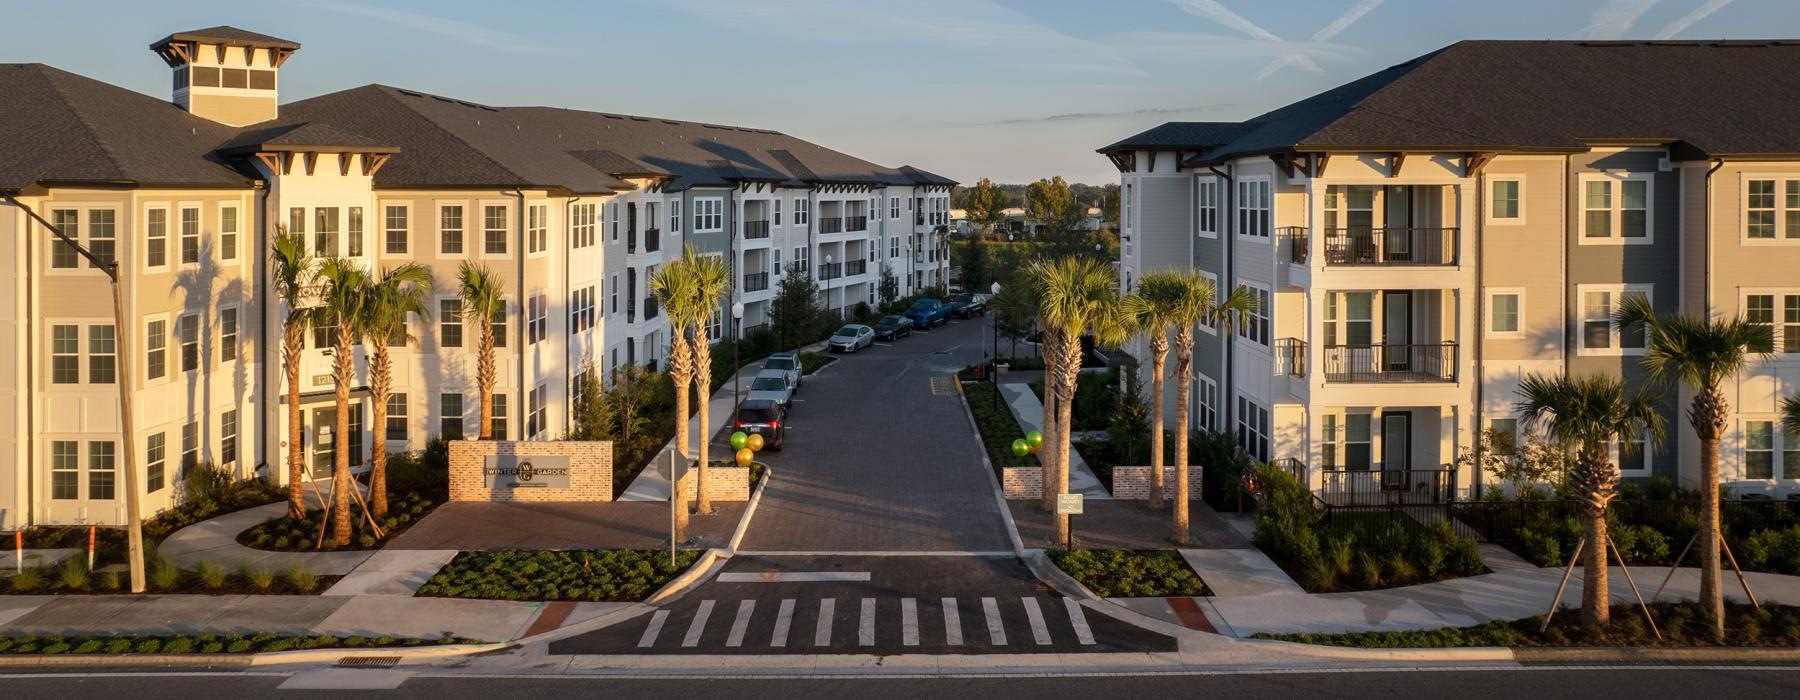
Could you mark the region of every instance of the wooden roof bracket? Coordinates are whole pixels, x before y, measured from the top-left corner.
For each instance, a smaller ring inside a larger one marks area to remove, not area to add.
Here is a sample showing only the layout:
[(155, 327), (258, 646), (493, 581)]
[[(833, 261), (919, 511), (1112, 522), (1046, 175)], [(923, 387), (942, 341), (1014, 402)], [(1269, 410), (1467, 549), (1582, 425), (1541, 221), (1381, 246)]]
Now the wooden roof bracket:
[(1322, 176), (1329, 159), (1329, 154), (1321, 152), (1311, 154), (1309, 158), (1309, 178), (1315, 179)]
[(271, 173), (277, 175), (284, 174), (281, 154), (273, 152), (259, 152), (254, 155)]
[(309, 176), (313, 175), (319, 154), (315, 152), (308, 152), (303, 154), (305, 174)]
[(369, 177), (373, 177), (385, 164), (390, 158), (392, 154), (365, 154), (363, 157), (363, 175)]
[(1478, 177), (1489, 163), (1493, 160), (1496, 154), (1491, 152), (1471, 152), (1464, 155), (1462, 161), (1464, 176), (1469, 178)]
[(1285, 177), (1291, 180), (1295, 178), (1296, 174), (1296, 163), (1292, 154), (1278, 153), (1270, 156), (1275, 165), (1281, 170)]
[(1389, 155), (1389, 169), (1388, 178), (1398, 177), (1406, 156), (1405, 152), (1394, 152)]

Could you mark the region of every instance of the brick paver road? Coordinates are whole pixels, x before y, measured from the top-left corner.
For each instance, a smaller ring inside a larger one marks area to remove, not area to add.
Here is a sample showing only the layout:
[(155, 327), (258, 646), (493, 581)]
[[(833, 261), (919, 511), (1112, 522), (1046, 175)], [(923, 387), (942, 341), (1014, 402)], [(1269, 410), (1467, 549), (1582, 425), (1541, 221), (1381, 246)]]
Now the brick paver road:
[(989, 318), (960, 321), (842, 357), (820, 373), (806, 379), (792, 409), (784, 452), (760, 455), (776, 470), (740, 548), (744, 551), (1011, 551), (1011, 546), (975, 436), (956, 392), (954, 371), (980, 361), (988, 341)]

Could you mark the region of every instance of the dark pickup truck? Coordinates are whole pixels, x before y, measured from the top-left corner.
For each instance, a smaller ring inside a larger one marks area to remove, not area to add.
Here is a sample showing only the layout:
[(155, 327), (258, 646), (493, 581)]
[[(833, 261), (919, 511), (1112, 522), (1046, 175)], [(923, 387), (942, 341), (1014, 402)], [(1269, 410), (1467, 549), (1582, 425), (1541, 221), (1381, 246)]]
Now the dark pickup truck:
[(950, 315), (956, 318), (970, 318), (984, 315), (987, 311), (987, 296), (983, 295), (965, 292), (954, 296), (949, 299)]

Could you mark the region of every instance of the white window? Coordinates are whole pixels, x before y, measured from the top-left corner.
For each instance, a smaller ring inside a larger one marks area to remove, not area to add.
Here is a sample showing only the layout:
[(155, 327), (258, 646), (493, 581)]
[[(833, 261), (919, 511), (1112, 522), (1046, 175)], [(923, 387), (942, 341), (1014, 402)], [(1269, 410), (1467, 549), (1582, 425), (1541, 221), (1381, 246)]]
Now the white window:
[(237, 358), (239, 329), (238, 324), (238, 310), (236, 306), (222, 307), (219, 311), (219, 354), (221, 362), (231, 362)]
[(616, 201), (607, 203), (610, 220), (610, 238), (612, 243), (617, 243), (619, 239), (620, 215), (621, 204)]
[(586, 331), (595, 327), (596, 288), (591, 285), (574, 291), (572, 295), (570, 317), (570, 332), (577, 333)]
[(483, 254), (491, 256), (502, 256), (507, 254), (508, 250), (507, 238), (508, 232), (507, 220), (508, 212), (507, 207), (503, 205), (484, 205), (483, 210)]
[(547, 252), (548, 248), (548, 206), (544, 204), (533, 204), (527, 208), (527, 237), (528, 253), (536, 254)]
[(185, 474), (199, 464), (200, 449), (198, 422), (188, 422), (182, 426), (182, 451), (180, 457), (178, 477)]
[(1373, 415), (1369, 413), (1355, 413), (1337, 414), (1333, 413), (1322, 416), (1321, 460), (1326, 470), (1368, 470), (1372, 468), (1372, 435)]
[(163, 208), (146, 209), (146, 267), (153, 269), (167, 267), (168, 222), (168, 210)]
[(116, 382), (117, 354), (117, 339), (114, 325), (91, 325), (87, 326), (88, 338), (88, 354), (89, 384), (110, 384)]
[(571, 248), (585, 248), (595, 244), (597, 223), (596, 214), (596, 205), (592, 203), (574, 205), (571, 210)]
[(781, 200), (777, 198), (771, 200), (772, 206), (772, 226), (782, 226)]
[(1651, 472), (1651, 455), (1647, 434), (1641, 434), (1623, 443), (1615, 440), (1609, 447), (1609, 457), (1618, 467), (1622, 476), (1649, 476)]
[(1257, 301), (1256, 310), (1251, 314), (1242, 318), (1230, 319), (1236, 326), (1238, 335), (1264, 346), (1269, 346), (1271, 301), (1269, 290), (1247, 284), (1242, 287), (1248, 290)]
[(200, 256), (200, 209), (196, 207), (181, 208), (180, 235), (180, 245), (181, 263), (186, 264), (198, 264)]
[(237, 460), (238, 454), (238, 415), (236, 410), (228, 410), (221, 413), (220, 418), (220, 442), (219, 465), (233, 465)]
[(1750, 241), (1800, 240), (1800, 178), (1778, 178), (1759, 177), (1745, 180), (1744, 238)]
[(771, 263), (774, 275), (778, 277), (782, 274), (783, 270), (781, 263), (781, 253), (779, 248), (771, 248)]
[(1613, 324), (1613, 315), (1624, 297), (1633, 296), (1651, 299), (1652, 285), (1578, 285), (1582, 305), (1581, 326), (1578, 338), (1580, 354), (1619, 355), (1642, 355), (1645, 345), (1645, 329), (1631, 328), (1623, 332)]
[(1269, 450), (1269, 415), (1268, 410), (1247, 397), (1240, 395), (1237, 400), (1236, 428), (1239, 447), (1244, 450), (1246, 455), (1258, 461), (1267, 462)]
[(806, 198), (793, 198), (794, 219), (793, 224), (801, 226), (808, 225), (810, 220), (810, 201)]
[(610, 289), (609, 293), (610, 301), (610, 308), (608, 313), (617, 314), (619, 310), (619, 276), (615, 273), (610, 278)]
[(811, 275), (813, 272), (810, 267), (809, 262), (809, 250), (805, 247), (795, 247), (793, 250), (793, 261), (799, 268), (803, 274)]
[(1653, 232), (1650, 214), (1653, 202), (1650, 174), (1631, 175), (1594, 174), (1581, 176), (1581, 242), (1586, 243), (1622, 243), (1643, 244), (1653, 241)]
[(694, 209), (693, 216), (695, 233), (723, 231), (723, 201), (719, 198), (696, 198), (694, 202)]
[(350, 257), (362, 257), (364, 253), (364, 213), (362, 207), (347, 207), (346, 212), (346, 255)]
[(409, 441), (409, 406), (408, 395), (404, 393), (391, 393), (387, 398), (384, 430), (386, 439), (390, 441)]
[(200, 364), (199, 341), (199, 318), (197, 314), (191, 314), (180, 317), (177, 324), (177, 332), (180, 344), (181, 367), (183, 372), (197, 370)]
[(463, 346), (463, 324), (462, 305), (459, 299), (451, 298), (449, 299), (440, 299), (439, 319), (440, 329), (439, 344), (441, 348), (459, 348)]
[(1135, 231), (1137, 227), (1134, 213), (1135, 209), (1133, 200), (1134, 196), (1134, 187), (1132, 183), (1123, 183), (1122, 188), (1121, 200), (1122, 212), (1122, 228)]
[[(71, 209), (56, 209), (51, 212), (52, 223), (58, 231), (71, 240), (80, 241), (79, 210)], [(77, 269), (80, 264), (80, 257), (75, 247), (58, 240), (53, 246), (51, 264), (52, 269)]]
[(670, 216), (669, 227), (671, 233), (679, 233), (682, 229), (681, 225), (682, 215), (682, 201), (678, 199), (669, 201), (669, 208)]
[[(109, 209), (93, 209), (88, 211), (88, 236), (87, 245), (91, 254), (105, 263), (113, 262), (116, 255), (116, 211)], [(91, 260), (87, 265), (91, 268), (98, 267)], [(233, 241), (235, 247), (235, 237)]]
[(1196, 200), (1198, 207), (1196, 225), (1199, 235), (1209, 238), (1216, 238), (1218, 233), (1220, 198), (1217, 178), (1204, 178), (1197, 180)]
[(462, 255), (464, 251), (464, 209), (462, 205), (441, 205), (439, 211), (439, 238), (440, 242), (439, 253), (446, 256), (455, 255)]
[(391, 255), (407, 255), (409, 246), (409, 233), (408, 229), (409, 209), (403, 205), (389, 205), (384, 207), (384, 219), (383, 223), (384, 237), (384, 253)]
[(146, 445), (146, 493), (154, 493), (161, 490), (165, 484), (166, 460), (166, 433), (158, 433), (148, 435)]
[(322, 257), (335, 256), (339, 254), (339, 236), (340, 214), (338, 209), (327, 207), (314, 208), (314, 228), (315, 254)]
[(1488, 222), (1498, 224), (1524, 224), (1522, 179), (1517, 177), (1490, 178), (1488, 214)]
[(1215, 381), (1204, 375), (1196, 374), (1198, 403), (1199, 409), (1196, 416), (1198, 429), (1212, 433), (1219, 430), (1219, 390)]
[(1487, 294), (1488, 322), (1487, 336), (1492, 337), (1517, 337), (1522, 335), (1521, 326), (1524, 291), (1520, 289), (1490, 289)]
[(889, 237), (889, 257), (891, 258), (900, 256), (900, 239), (897, 237)]
[[(238, 207), (231, 205), (222, 205), (219, 210), (219, 256), (221, 260), (236, 260), (238, 255), (239, 227)], [(90, 230), (94, 229), (94, 222), (90, 222)], [(96, 211), (91, 213), (96, 215), (102, 212)]]
[(528, 393), (528, 410), (525, 437), (530, 438), (537, 438), (541, 437), (547, 426), (546, 414), (547, 410), (547, 386), (540, 384)]
[(113, 500), (115, 496), (115, 484), (116, 464), (115, 443), (111, 441), (88, 441), (88, 490), (87, 499), (92, 500)]
[(58, 500), (75, 500), (80, 498), (79, 471), (79, 441), (51, 441), (51, 498)]
[(166, 320), (151, 320), (146, 323), (145, 343), (146, 361), (146, 379), (159, 379), (165, 377), (167, 369), (166, 364), (167, 324)]
[(901, 216), (900, 197), (889, 197), (889, 219), (899, 219)]
[(547, 296), (540, 292), (528, 297), (527, 312), (526, 340), (527, 344), (534, 344), (547, 338)]
[(1255, 238), (1267, 239), (1271, 234), (1270, 196), (1270, 182), (1266, 179), (1246, 179), (1238, 182), (1238, 233), (1243, 236)]
[(1800, 479), (1800, 435), (1781, 428), (1779, 421), (1764, 419), (1749, 419), (1742, 422), (1743, 459), (1741, 478), (1762, 480), (1783, 479)]
[(52, 326), (52, 341), (51, 345), (52, 367), (52, 384), (78, 384), (80, 380), (80, 326), (72, 324), (61, 324)]

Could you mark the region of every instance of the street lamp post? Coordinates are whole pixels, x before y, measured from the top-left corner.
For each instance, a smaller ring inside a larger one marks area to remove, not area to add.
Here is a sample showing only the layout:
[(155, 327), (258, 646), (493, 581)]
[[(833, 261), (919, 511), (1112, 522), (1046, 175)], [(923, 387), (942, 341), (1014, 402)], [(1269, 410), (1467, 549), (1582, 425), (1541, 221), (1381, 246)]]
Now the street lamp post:
[(744, 305), (740, 302), (735, 302), (730, 309), (733, 321), (734, 359), (734, 411), (741, 400), (740, 395), (741, 358), (739, 346), (741, 339), (741, 322), (745, 309)]
[[(824, 274), (820, 276), (825, 278), (825, 303), (828, 312), (834, 312), (836, 308), (832, 306), (831, 289), (831, 278), (830, 274), (832, 270), (833, 256), (828, 254), (825, 258)], [(843, 321), (840, 317), (838, 320)]]
[(988, 308), (987, 312), (990, 317), (990, 322), (992, 342), (992, 351), (990, 355), (993, 359), (990, 368), (990, 379), (992, 384), (997, 387), (997, 366), (998, 362), (997, 345), (997, 317), (994, 313), (993, 304), (1001, 290), (1001, 284), (996, 280), (990, 287), (991, 295), (988, 301)]

